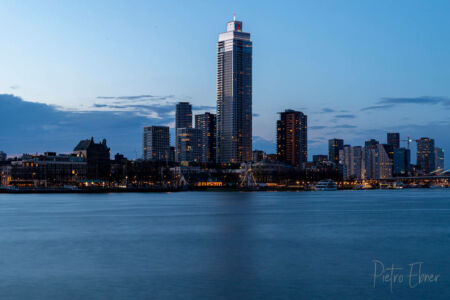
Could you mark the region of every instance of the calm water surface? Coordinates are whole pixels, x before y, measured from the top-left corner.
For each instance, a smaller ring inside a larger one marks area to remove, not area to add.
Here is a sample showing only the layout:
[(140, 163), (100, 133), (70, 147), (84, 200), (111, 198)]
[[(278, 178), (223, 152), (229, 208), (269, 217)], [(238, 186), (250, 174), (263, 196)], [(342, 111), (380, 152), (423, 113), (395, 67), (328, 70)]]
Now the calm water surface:
[[(450, 190), (411, 190), (379, 191), (302, 192), (255, 192), (251, 193), (191, 192), (164, 194), (122, 194), (0, 195), (0, 299), (142, 299), (147, 298), (170, 299), (390, 299), (450, 299)], [(404, 277), (402, 282), (388, 283), (380, 279), (373, 283), (374, 260), (380, 260), (388, 269), (393, 264)], [(421, 284), (413, 289), (409, 284), (410, 263), (423, 262), (421, 273), (440, 274), (438, 282)]]

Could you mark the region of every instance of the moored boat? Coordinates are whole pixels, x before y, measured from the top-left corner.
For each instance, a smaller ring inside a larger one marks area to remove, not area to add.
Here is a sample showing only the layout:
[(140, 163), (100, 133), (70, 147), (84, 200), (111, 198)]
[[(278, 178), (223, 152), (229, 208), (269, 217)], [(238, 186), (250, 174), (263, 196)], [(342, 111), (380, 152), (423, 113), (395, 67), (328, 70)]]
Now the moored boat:
[(336, 191), (337, 189), (337, 185), (335, 181), (330, 179), (326, 180), (322, 180), (318, 182), (314, 188), (315, 191)]

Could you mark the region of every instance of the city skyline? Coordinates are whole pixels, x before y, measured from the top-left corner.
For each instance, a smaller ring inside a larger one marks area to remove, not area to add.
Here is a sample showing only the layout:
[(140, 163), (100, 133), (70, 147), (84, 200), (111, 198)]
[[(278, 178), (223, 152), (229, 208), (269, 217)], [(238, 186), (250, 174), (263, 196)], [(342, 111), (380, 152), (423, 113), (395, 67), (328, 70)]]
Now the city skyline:
[[(434, 38), (437, 31), (443, 37), (448, 31), (440, 19), (431, 22), (444, 8), (429, 7), (424, 4), (415, 4), (408, 7), (416, 14), (424, 7), (429, 8), (430, 15), (418, 23), (424, 27), (413, 26), (417, 34), (408, 34), (405, 28), (394, 21), (394, 13), (398, 13), (400, 21), (410, 24), (410, 18), (400, 13), (401, 4), (391, 4), (392, 14), (387, 16), (386, 21), (395, 30), (386, 33), (386, 39), (393, 41), (392, 48), (407, 47), (412, 52), (401, 60), (401, 51), (394, 51), (382, 59), (372, 50), (358, 48), (357, 63), (364, 65), (375, 61), (385, 68), (389, 66), (389, 72), (372, 64), (362, 75), (363, 83), (357, 90), (352, 89), (356, 74), (348, 76), (350, 70), (361, 72), (356, 64), (337, 58), (354, 52), (339, 45), (336, 55), (321, 49), (320, 54), (332, 74), (339, 70), (338, 65), (345, 66), (343, 78), (324, 77), (315, 79), (315, 73), (323, 69), (323, 64), (316, 59), (299, 69), (298, 83), (294, 85), (290, 76), (283, 76), (285, 83), (278, 85), (280, 72), (293, 72), (287, 58), (297, 66), (312, 54), (296, 55), (286, 50), (285, 57), (278, 57), (276, 49), (270, 46), (268, 38), (280, 38), (297, 32), (301, 42), (316, 32), (318, 40), (308, 40), (311, 50), (336, 40), (318, 29), (318, 24), (328, 31), (333, 21), (343, 31), (342, 40), (354, 42), (362, 40), (350, 35), (351, 29), (337, 17), (339, 12), (355, 17), (372, 9), (375, 16), (381, 12), (367, 3), (358, 11), (352, 4), (343, 9), (331, 4), (324, 13), (332, 19), (315, 21), (307, 17), (303, 28), (286, 26), (286, 19), (277, 14), (271, 21), (278, 26), (271, 28), (244, 6), (236, 10), (238, 19), (245, 21), (246, 27), (254, 36), (259, 48), (255, 53), (254, 96), (254, 148), (274, 153), (276, 141), (274, 125), (278, 116), (272, 112), (289, 108), (302, 111), (309, 116), (309, 161), (313, 154), (327, 154), (327, 140), (335, 137), (344, 139), (346, 144), (361, 145), (369, 138), (374, 138), (385, 144), (385, 132), (400, 132), (402, 137), (410, 136), (414, 140), (423, 137), (434, 138), (437, 146), (448, 152), (450, 143), (448, 135), (448, 88), (442, 80), (448, 77), (448, 43)], [(183, 91), (174, 85), (165, 85), (165, 90), (154, 89), (154, 80), (138, 80), (143, 88), (131, 87), (128, 75), (99, 76), (89, 84), (73, 79), (84, 72), (70, 72), (71, 59), (60, 65), (59, 74), (65, 75), (55, 82), (55, 64), (62, 58), (57, 56), (43, 77), (35, 75), (37, 62), (49, 62), (47, 56), (58, 48), (54, 43), (61, 37), (44, 26), (36, 28), (50, 42), (48, 47), (36, 53), (20, 51), (10, 55), (13, 48), (28, 45), (21, 30), (27, 27), (27, 23), (11, 27), (9, 34), (16, 33), (17, 39), (11, 38), (1, 57), (10, 57), (9, 61), (2, 61), (9, 72), (1, 78), (0, 93), (13, 94), (28, 101), (59, 105), (59, 107), (23, 102), (16, 98), (2, 94), (0, 104), (4, 114), (0, 147), (9, 154), (54, 150), (59, 152), (70, 151), (69, 142), (92, 135), (110, 140), (112, 149), (133, 158), (142, 143), (140, 133), (145, 125), (170, 125), (173, 129), (174, 117), (173, 102), (188, 101), (193, 104), (194, 115), (208, 110), (214, 113), (215, 62), (214, 42), (224, 23), (232, 18), (232, 11), (222, 11), (200, 21), (199, 44), (183, 44), (183, 52), (190, 60), (180, 65), (186, 78), (175, 71), (171, 74), (182, 87), (191, 86)], [(152, 33), (152, 40), (158, 41), (155, 31), (172, 31), (171, 24), (162, 18), (158, 30), (151, 26), (140, 29)], [(438, 54), (432, 49), (416, 47), (422, 32), (440, 52)], [(67, 98), (68, 93), (59, 94), (44, 81), (56, 83), (61, 92), (69, 81), (74, 95)], [(377, 28), (369, 27), (372, 21), (351, 20), (370, 29), (368, 36), (380, 40)], [(12, 21), (21, 4), (7, 4), (10, 14), (4, 17), (2, 22)], [(39, 58), (30, 64), (30, 73), (26, 76), (20, 60), (28, 61), (34, 57)], [(48, 22), (71, 28), (71, 20), (56, 19)], [(177, 61), (177, 54), (172, 52), (153, 56), (165, 62), (168, 55)], [(98, 28), (91, 37), (102, 37), (111, 30), (107, 28)], [(127, 71), (133, 65), (141, 75), (142, 69), (128, 60), (121, 61)], [(124, 78), (122, 84), (118, 81), (106, 88), (105, 80)], [(305, 11), (318, 14), (318, 6), (306, 5)], [(280, 37), (270, 35), (277, 27), (285, 30)], [(291, 49), (306, 49), (297, 41), (292, 41)], [(196, 86), (189, 77), (199, 78), (199, 74), (203, 87)], [(194, 13), (189, 9), (185, 12), (175, 12), (186, 18)], [(35, 18), (43, 18), (43, 8), (37, 8)], [(66, 13), (68, 8), (66, 3), (55, 9)], [(83, 8), (73, 10), (74, 17), (84, 13)], [(171, 81), (169, 71), (173, 71), (170, 65), (163, 77)], [(117, 42), (125, 37), (112, 35), (110, 40)], [(273, 59), (278, 59), (277, 68), (269, 67)], [(156, 7), (156, 12), (167, 13), (165, 8)], [(171, 38), (187, 38), (173, 32)], [(259, 11), (267, 12), (269, 8), (263, 4)], [(23, 119), (23, 125), (17, 125), (12, 121)], [(175, 42), (164, 37), (162, 44)], [(116, 4), (110, 6), (110, 12), (116, 12)], [(188, 67), (198, 63), (198, 71)], [(131, 47), (140, 54), (141, 47)], [(134, 29), (136, 24), (130, 24), (127, 30)], [(111, 57), (105, 56), (103, 62), (109, 62)], [(317, 82), (305, 79), (307, 74)], [(369, 77), (374, 87), (367, 86)], [(298, 18), (290, 18), (290, 22), (298, 22)], [(273, 80), (273, 85), (268, 85), (266, 80)], [(404, 38), (401, 42), (394, 41), (398, 37)], [(137, 9), (130, 7), (126, 14)], [(414, 142), (411, 155), (415, 156)], [(318, 88), (320, 83), (328, 88)], [(274, 92), (284, 91), (274, 97)], [(77, 33), (84, 33), (82, 26)], [(407, 63), (410, 69), (402, 69)], [(100, 12), (99, 19), (106, 17)], [(85, 100), (80, 102), (72, 97)], [(195, 92), (206, 93), (201, 96)], [(99, 53), (93, 53), (92, 59)], [(350, 96), (347, 92), (356, 93)]]

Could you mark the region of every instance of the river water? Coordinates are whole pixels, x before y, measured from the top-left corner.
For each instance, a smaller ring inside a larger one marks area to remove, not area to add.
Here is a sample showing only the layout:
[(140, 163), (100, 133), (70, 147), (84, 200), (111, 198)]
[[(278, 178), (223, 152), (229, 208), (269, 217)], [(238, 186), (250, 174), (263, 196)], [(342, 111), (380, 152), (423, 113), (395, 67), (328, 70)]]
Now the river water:
[[(415, 189), (411, 190), (385, 190), (318, 192), (185, 192), (173, 193), (0, 195), (0, 299), (259, 299), (450, 299), (450, 190)], [(418, 281), (419, 267), (422, 278), (429, 279)]]

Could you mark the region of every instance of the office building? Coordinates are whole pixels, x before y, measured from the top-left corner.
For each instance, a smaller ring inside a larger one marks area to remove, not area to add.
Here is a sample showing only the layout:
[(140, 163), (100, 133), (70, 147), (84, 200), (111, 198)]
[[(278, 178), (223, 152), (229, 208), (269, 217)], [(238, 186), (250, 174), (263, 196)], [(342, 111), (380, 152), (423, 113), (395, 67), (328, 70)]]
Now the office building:
[(277, 152), (278, 160), (289, 164), (293, 166), (303, 166), (307, 161), (307, 116), (301, 112), (292, 110), (288, 110), (280, 113), (280, 120), (277, 121)]
[[(25, 154), (20, 158), (12, 161), (9, 170), (9, 184), (21, 187), (60, 187), (66, 185), (78, 185), (80, 181), (86, 179), (87, 171), (91, 173), (88, 178), (92, 180), (92, 158), (89, 158), (97, 146), (91, 144), (91, 149), (88, 149), (88, 159), (84, 156), (77, 156), (73, 154), (62, 154), (58, 155), (54, 152), (47, 152), (42, 155), (31, 155)], [(97, 148), (104, 148), (100, 146)]]
[(242, 22), (234, 20), (227, 23), (227, 31), (219, 35), (217, 47), (217, 132), (216, 155), (217, 162), (222, 163), (238, 163), (252, 160), (252, 42), (250, 38), (250, 33), (243, 32)]
[(195, 128), (201, 130), (202, 140), (202, 155), (201, 162), (207, 163), (216, 161), (216, 115), (208, 112), (197, 115), (195, 117)]
[(194, 128), (178, 128), (177, 131), (177, 138), (176, 145), (177, 143), (176, 156), (176, 161), (182, 163), (201, 162), (202, 152), (202, 134), (201, 130)]
[(337, 165), (339, 162), (339, 151), (343, 149), (344, 144), (344, 140), (342, 139), (338, 139), (334, 138), (336, 139), (330, 139), (328, 144), (328, 153), (329, 151), (328, 158), (329, 160)]
[(435, 170), (444, 170), (445, 165), (444, 162), (444, 151), (442, 148), (436, 147), (435, 148)]
[(393, 159), (393, 155), (394, 153), (392, 145), (384, 144), (377, 144), (375, 148), (375, 179), (383, 179), (392, 177)]
[(417, 167), (419, 171), (423, 174), (428, 174), (433, 171), (434, 171), (435, 167), (435, 149), (434, 140), (426, 137), (422, 137), (421, 139), (416, 140), (417, 144)]
[(363, 179), (371, 179), (376, 178), (374, 154), (375, 149), (379, 143), (376, 139), (371, 139), (365, 142), (363, 157), (364, 161), (363, 162)]
[(176, 108), (175, 129), (182, 128), (192, 128), (192, 105), (188, 102), (178, 102), (176, 106)]
[(393, 176), (408, 176), (410, 172), (410, 150), (405, 148), (399, 148), (394, 150), (393, 167)]
[(351, 146), (349, 145), (344, 145), (342, 149), (340, 150), (339, 151), (339, 163), (342, 167), (342, 172), (344, 181), (345, 180), (349, 180), (351, 177)]
[(170, 145), (169, 126), (149, 126), (144, 128), (143, 141), (143, 160), (160, 161), (170, 161)]
[(387, 144), (392, 146), (394, 150), (400, 148), (400, 134), (398, 133), (387, 133)]

